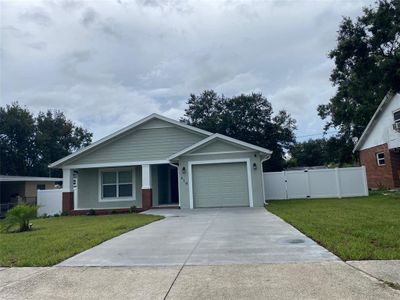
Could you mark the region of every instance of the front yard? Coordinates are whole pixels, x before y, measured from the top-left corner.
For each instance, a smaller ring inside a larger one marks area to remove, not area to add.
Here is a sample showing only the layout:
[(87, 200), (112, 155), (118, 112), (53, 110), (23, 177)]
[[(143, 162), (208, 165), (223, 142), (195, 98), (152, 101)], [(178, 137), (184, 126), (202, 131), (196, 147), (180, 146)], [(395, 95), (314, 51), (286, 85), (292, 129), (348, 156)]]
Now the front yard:
[(316, 199), (298, 200), (270, 201), (267, 209), (294, 226), (299, 230), (344, 260), (365, 260), (400, 259), (400, 193), (386, 192), (372, 192), (369, 197), (362, 197), (342, 199)]
[(163, 218), (159, 216), (136, 214), (122, 214), (118, 215), (90, 216), (62, 217), (54, 217), (43, 219), (36, 219), (32, 221), (34, 230), (26, 232), (6, 234), (7, 233), (0, 233), (0, 266), (48, 266), (56, 264), (67, 258), (79, 253), (113, 237)]

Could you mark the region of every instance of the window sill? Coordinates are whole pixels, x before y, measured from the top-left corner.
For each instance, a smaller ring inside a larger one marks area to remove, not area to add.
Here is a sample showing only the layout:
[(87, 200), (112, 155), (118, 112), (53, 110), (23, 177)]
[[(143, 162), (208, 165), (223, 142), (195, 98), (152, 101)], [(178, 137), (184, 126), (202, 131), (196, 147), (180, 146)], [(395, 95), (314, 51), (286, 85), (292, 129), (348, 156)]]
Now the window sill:
[(99, 202), (120, 202), (135, 201), (136, 199), (137, 198), (128, 197), (130, 198), (124, 197), (120, 197), (118, 198), (101, 198), (100, 197)]

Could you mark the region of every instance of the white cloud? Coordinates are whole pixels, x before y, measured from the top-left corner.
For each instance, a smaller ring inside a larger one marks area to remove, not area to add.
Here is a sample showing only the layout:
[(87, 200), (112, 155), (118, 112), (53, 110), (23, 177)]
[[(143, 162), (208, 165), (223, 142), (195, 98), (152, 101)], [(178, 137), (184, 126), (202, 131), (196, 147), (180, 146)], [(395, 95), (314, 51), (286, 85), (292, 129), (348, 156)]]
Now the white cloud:
[(92, 130), (97, 139), (152, 112), (158, 112), (177, 119), (182, 116), (189, 93), (199, 93), (205, 89), (213, 89), (228, 96), (256, 91), (261, 92), (273, 103), (274, 110), (287, 109), (299, 122), (299, 135), (321, 132), (323, 123), (317, 115), (316, 108), (318, 104), (327, 102), (334, 92), (328, 77), (334, 64), (327, 57), (327, 52), (335, 46), (337, 29), (342, 16), (355, 16), (362, 13), (361, 7), (373, 1), (351, 1), (347, 2), (321, 1), (184, 1), (177, 0), (161, 1), (154, 0), (89, 2), (69, 0), (63, 1), (46, 1), (32, 3), (27, 2), (1, 1), (1, 8), (4, 12), (1, 21), (2, 34), (1, 97), (3, 104), (18, 100), (35, 111), (51, 108), (57, 108), (65, 111), (68, 117)]

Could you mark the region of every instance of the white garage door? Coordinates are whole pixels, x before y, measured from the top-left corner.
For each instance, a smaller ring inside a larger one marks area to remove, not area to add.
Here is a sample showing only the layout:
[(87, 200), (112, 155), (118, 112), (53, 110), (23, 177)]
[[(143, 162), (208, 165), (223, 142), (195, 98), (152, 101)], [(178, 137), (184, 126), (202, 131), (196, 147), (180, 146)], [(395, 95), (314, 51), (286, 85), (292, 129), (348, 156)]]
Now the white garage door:
[(241, 162), (239, 163), (228, 163), (210, 164), (192, 165), (192, 171), (193, 195), (194, 207), (219, 207), (242, 206), (249, 206), (249, 201), (248, 184), (246, 163)]

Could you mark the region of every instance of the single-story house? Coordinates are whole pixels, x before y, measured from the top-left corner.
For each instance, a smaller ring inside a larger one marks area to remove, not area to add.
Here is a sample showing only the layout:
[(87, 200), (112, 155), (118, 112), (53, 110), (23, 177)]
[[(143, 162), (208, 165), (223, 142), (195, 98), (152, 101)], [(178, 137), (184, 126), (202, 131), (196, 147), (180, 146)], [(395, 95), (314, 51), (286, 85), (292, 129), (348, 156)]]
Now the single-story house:
[(389, 92), (382, 101), (373, 116), (354, 148), (354, 152), (359, 150), (361, 165), (365, 166), (366, 170), (368, 185), (369, 188), (400, 188), (400, 94)]
[[(78, 151), (51, 164), (49, 168), (63, 168), (63, 210), (78, 213), (89, 209), (106, 210), (126, 209), (132, 206), (142, 210), (163, 206), (174, 206), (182, 208), (223, 207), (239, 206), (260, 207), (264, 205), (263, 173), (262, 162), (268, 159), (272, 152), (267, 149), (219, 134), (214, 134), (182, 123), (157, 114), (153, 114), (110, 135)], [(73, 179), (77, 175), (76, 196), (74, 200)]]
[[(63, 178), (40, 177), (20, 176), (16, 176), (0, 175), (0, 215), (2, 215), (10, 208), (14, 206), (19, 203), (36, 204), (37, 198), (37, 190), (41, 190), (54, 189), (61, 186)], [(56, 184), (60, 184), (59, 186)]]

